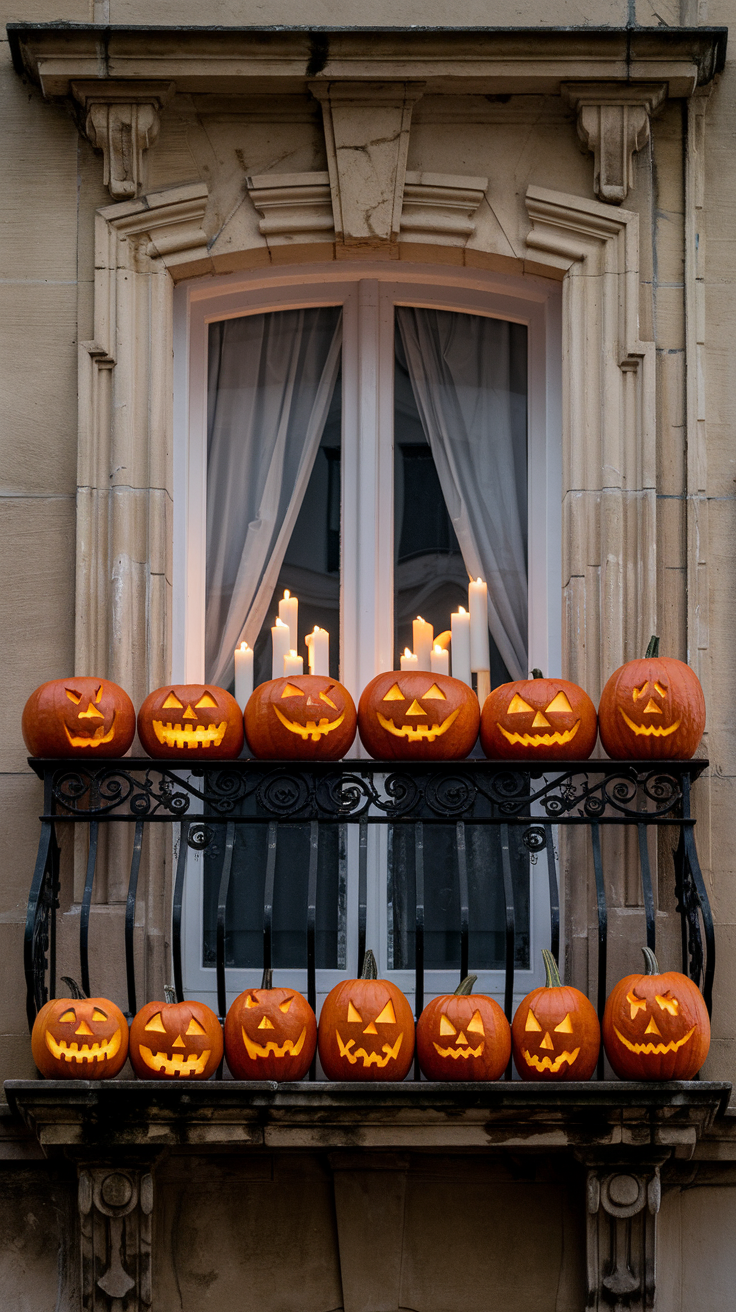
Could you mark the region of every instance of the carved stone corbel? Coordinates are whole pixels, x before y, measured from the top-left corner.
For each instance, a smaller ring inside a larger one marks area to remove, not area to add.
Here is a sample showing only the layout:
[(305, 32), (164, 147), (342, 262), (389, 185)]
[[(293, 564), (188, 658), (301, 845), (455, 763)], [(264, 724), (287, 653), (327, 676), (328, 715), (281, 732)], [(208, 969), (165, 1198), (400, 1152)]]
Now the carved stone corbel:
[(150, 1170), (144, 1167), (84, 1167), (79, 1168), (78, 1197), (81, 1245), (81, 1305), (85, 1312), (108, 1312), (124, 1308), (126, 1312), (143, 1312), (152, 1304), (151, 1267), (151, 1221), (153, 1206), (153, 1182)]
[(84, 110), (83, 130), (93, 147), (102, 151), (104, 163), (104, 182), (113, 198), (118, 201), (134, 198), (144, 187), (144, 154), (156, 141), (160, 125), (160, 110), (176, 89), (173, 83), (109, 81), (84, 81), (72, 83), (73, 94)]
[(670, 1155), (669, 1149), (636, 1162), (604, 1160), (582, 1153), (578, 1154), (588, 1167), (587, 1184), (587, 1265), (588, 1295), (586, 1307), (591, 1312), (613, 1308), (618, 1312), (651, 1312), (655, 1305), (656, 1291), (656, 1254), (657, 1220), (661, 1198), (660, 1168)]
[(617, 204), (623, 203), (633, 185), (633, 154), (645, 147), (650, 137), (650, 118), (665, 102), (667, 91), (666, 83), (617, 83), (592, 82), (563, 84), (562, 91), (564, 97), (576, 111), (578, 135), (584, 147), (594, 155), (594, 189), (601, 200)]

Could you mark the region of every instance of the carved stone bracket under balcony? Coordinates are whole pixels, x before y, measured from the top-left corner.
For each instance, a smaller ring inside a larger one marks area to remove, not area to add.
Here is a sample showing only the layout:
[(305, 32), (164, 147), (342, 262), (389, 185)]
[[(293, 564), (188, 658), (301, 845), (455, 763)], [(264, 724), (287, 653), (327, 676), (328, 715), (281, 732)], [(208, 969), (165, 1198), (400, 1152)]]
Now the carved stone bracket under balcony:
[(148, 1167), (85, 1165), (79, 1168), (78, 1196), (81, 1250), (81, 1305), (85, 1312), (107, 1312), (124, 1307), (125, 1312), (142, 1312), (152, 1304), (151, 1271), (151, 1238), (153, 1202), (153, 1179)]
[(617, 204), (623, 203), (633, 185), (633, 155), (645, 147), (650, 139), (650, 119), (661, 107), (666, 99), (667, 87), (665, 83), (619, 83), (589, 82), (565, 84), (562, 88), (563, 96), (577, 112), (577, 129), (582, 145), (594, 155), (594, 189), (601, 200)]
[(587, 1187), (587, 1251), (588, 1309), (595, 1310), (613, 1307), (619, 1312), (647, 1312), (655, 1307), (656, 1289), (656, 1254), (657, 1220), (661, 1199), (660, 1169), (669, 1158), (669, 1149), (648, 1152), (640, 1162), (628, 1155), (617, 1160), (583, 1152), (576, 1154), (588, 1166)]
[(136, 197), (144, 188), (144, 154), (156, 141), (160, 126), (160, 110), (175, 91), (174, 83), (99, 81), (79, 81), (72, 84), (73, 96), (82, 106), (85, 114), (83, 130), (93, 147), (102, 151), (104, 160), (104, 182), (114, 200), (126, 200)]

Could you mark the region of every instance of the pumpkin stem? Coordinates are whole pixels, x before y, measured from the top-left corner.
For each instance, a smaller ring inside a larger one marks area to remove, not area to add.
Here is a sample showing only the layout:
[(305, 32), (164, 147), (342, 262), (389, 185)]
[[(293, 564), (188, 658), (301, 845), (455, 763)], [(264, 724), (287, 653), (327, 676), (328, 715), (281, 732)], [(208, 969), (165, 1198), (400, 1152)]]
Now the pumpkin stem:
[(659, 637), (655, 635), (651, 635), (649, 643), (645, 655), (645, 659), (652, 658), (657, 658), (659, 655)]
[(73, 978), (66, 976), (62, 976), (62, 982), (67, 985), (69, 992), (71, 998), (75, 1000), (84, 1000), (87, 996)]
[(561, 987), (561, 982), (558, 967), (553, 954), (547, 949), (543, 947), (542, 952), (546, 975), (545, 986), (549, 988), (552, 987)]
[(474, 985), (477, 980), (477, 975), (473, 974), (468, 974), (461, 982), (455, 990), (455, 996), (467, 996), (471, 994)]
[(365, 953), (363, 968), (361, 975), (361, 979), (378, 979), (378, 974), (377, 963), (372, 949), (367, 949)]
[(642, 950), (645, 959), (646, 967), (646, 975), (655, 975), (660, 973), (658, 963), (655, 955), (651, 948), (645, 946)]
[(273, 988), (273, 971), (271, 967), (264, 968), (260, 988), (264, 990), (269, 990)]
[(176, 1002), (176, 996), (174, 987), (169, 984), (164, 986), (164, 995), (166, 1004), (170, 1005)]
[(543, 672), (539, 668), (535, 668), (531, 670), (531, 675), (533, 679), (540, 679), (544, 678)]

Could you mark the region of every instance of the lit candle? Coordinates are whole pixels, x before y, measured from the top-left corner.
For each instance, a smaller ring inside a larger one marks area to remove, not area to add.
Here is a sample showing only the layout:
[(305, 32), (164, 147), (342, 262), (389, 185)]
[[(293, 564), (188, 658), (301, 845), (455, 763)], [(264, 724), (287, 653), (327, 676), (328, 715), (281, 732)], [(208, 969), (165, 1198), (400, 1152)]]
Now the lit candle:
[(470, 667), (473, 672), (490, 670), (487, 595), (487, 584), (479, 578), (475, 582), (471, 581), (469, 585), (470, 641)]
[(279, 618), (271, 629), (272, 641), (272, 678), (277, 678), (283, 675), (284, 658), (291, 648), (289, 625)]
[(461, 606), (457, 612), (451, 615), (451, 634), (452, 676), (472, 687), (472, 681), (470, 659), (470, 614)]
[(430, 662), (433, 639), (433, 626), (427, 622), (419, 615), (413, 622), (413, 649), (418, 659), (418, 668), (422, 670), (430, 670)]
[(308, 655), (310, 674), (329, 676), (329, 632), (315, 625), (312, 634), (308, 634), (305, 639), (308, 650)]
[(254, 654), (245, 641), (234, 652), (235, 672), (235, 699), (242, 711), (253, 692), (253, 666)]
[(433, 673), (449, 675), (449, 652), (436, 644), (432, 648), (430, 659), (431, 663), (430, 669)]
[(290, 649), (295, 651), (298, 647), (298, 599), (292, 596), (287, 588), (279, 604), (279, 617), (283, 623), (288, 625), (290, 632)]
[(303, 674), (303, 658), (293, 649), (284, 655), (283, 662), (283, 674), (286, 676), (299, 676)]
[(417, 670), (419, 667), (419, 660), (417, 655), (413, 653), (406, 647), (404, 653), (400, 658), (400, 666), (401, 670)]

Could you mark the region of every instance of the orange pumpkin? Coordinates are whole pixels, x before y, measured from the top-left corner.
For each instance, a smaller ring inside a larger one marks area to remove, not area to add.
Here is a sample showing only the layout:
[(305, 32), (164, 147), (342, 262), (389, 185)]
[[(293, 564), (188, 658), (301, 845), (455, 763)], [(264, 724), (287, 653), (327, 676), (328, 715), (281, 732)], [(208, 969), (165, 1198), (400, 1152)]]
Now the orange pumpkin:
[(277, 678), (263, 683), (254, 690), (245, 709), (245, 730), (248, 743), (253, 755), (260, 759), (293, 760), (338, 760), (348, 752), (355, 737), (357, 720), (354, 702), (348, 690), (340, 683), (326, 676), (301, 675)]
[(344, 980), (335, 986), (324, 1001), (319, 1021), (318, 1042), (320, 1060), (328, 1079), (356, 1081), (399, 1081), (404, 1079), (411, 1066), (415, 1043), (414, 1021), (410, 1005), (401, 990), (390, 981), (378, 979), (374, 954), (370, 950), (366, 952), (361, 979)]
[(317, 1025), (314, 1012), (302, 994), (291, 988), (272, 988), (271, 971), (265, 971), (261, 988), (246, 990), (237, 997), (229, 1009), (225, 1023), (225, 1048), (228, 1065), (233, 1077), (244, 1080), (272, 1080), (280, 1082), (299, 1080), (307, 1073), (314, 1057), (317, 1040)]
[(688, 1080), (694, 1077), (706, 1060), (710, 1043), (710, 1023), (705, 1002), (696, 984), (680, 972), (660, 972), (654, 953), (648, 948), (644, 948), (647, 974), (631, 974), (617, 983), (607, 999), (603, 1021), (603, 1043), (610, 1063), (617, 1075), (626, 1080)]
[(242, 714), (236, 700), (225, 690), (213, 685), (167, 685), (150, 693), (141, 706), (138, 715), (138, 734), (145, 751), (152, 757), (186, 759), (192, 763), (198, 760), (233, 759), (240, 754), (244, 739)]
[(359, 702), (358, 723), (361, 740), (373, 759), (450, 760), (465, 758), (472, 749), (477, 739), (479, 721), (478, 699), (468, 685), (447, 675), (411, 670), (378, 674), (364, 689)]
[(611, 759), (689, 759), (698, 747), (705, 727), (706, 715), (704, 695), (697, 676), (687, 664), (676, 659), (659, 656), (659, 638), (652, 636), (644, 658), (626, 663), (613, 673), (604, 687), (599, 706), (599, 719), (601, 739), (604, 748)]
[(518, 1007), (512, 1023), (512, 1045), (515, 1064), (521, 1079), (527, 1081), (579, 1081), (589, 1079), (595, 1069), (600, 1049), (600, 1026), (595, 1010), (587, 997), (575, 988), (561, 985), (556, 961), (548, 949), (542, 949), (547, 983), (526, 996)]
[(50, 1079), (70, 1079), (99, 1080), (117, 1075), (124, 1065), (128, 1054), (129, 1035), (127, 1022), (121, 1010), (107, 998), (85, 998), (73, 981), (65, 979), (75, 996), (50, 1000), (40, 1009), (33, 1026), (31, 1040), (33, 1058), (41, 1074)]
[(426, 1005), (417, 1023), (416, 1039), (418, 1059), (422, 1071), (428, 1080), (497, 1080), (505, 1069), (511, 1054), (511, 1031), (504, 1012), (495, 1000), (485, 995), (472, 995), (472, 988), (478, 976), (470, 975), (463, 980), (454, 994), (439, 996)]
[(494, 689), (486, 699), (482, 711), (480, 734), (481, 743), (486, 756), (492, 759), (518, 759), (529, 760), (537, 756), (552, 760), (573, 759), (587, 759), (595, 745), (597, 734), (597, 718), (594, 704), (583, 689), (565, 680), (544, 677), (540, 670), (533, 670), (531, 679), (504, 684)]
[(24, 708), (22, 719), (23, 738), (30, 754), (37, 757), (69, 757), (106, 758), (123, 756), (131, 746), (135, 732), (135, 712), (132, 701), (122, 688), (106, 679), (87, 677), (73, 677), (44, 683), (31, 694)]
[(130, 1059), (138, 1078), (151, 1080), (208, 1079), (218, 1067), (223, 1055), (223, 1039), (221, 1026), (216, 1015), (207, 1005), (197, 1001), (175, 1002), (173, 990), (166, 988), (166, 1002), (151, 1001), (138, 1011), (130, 1026)]

